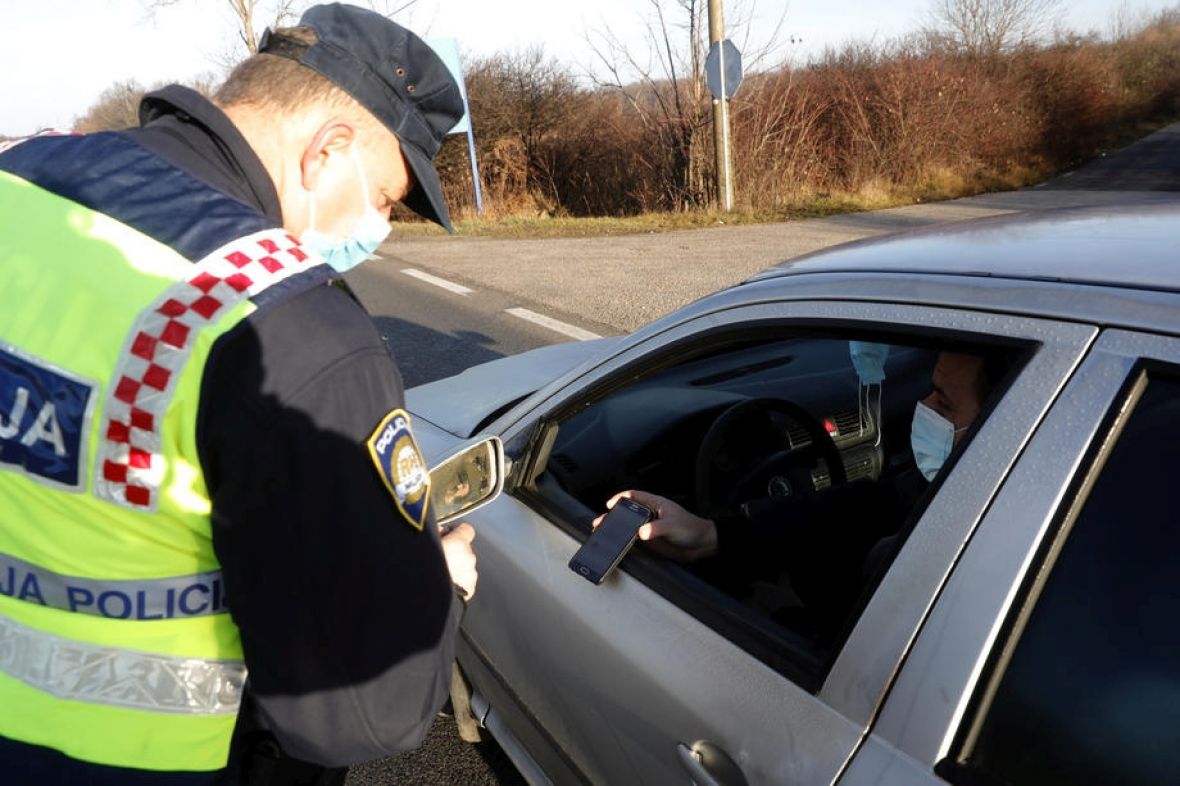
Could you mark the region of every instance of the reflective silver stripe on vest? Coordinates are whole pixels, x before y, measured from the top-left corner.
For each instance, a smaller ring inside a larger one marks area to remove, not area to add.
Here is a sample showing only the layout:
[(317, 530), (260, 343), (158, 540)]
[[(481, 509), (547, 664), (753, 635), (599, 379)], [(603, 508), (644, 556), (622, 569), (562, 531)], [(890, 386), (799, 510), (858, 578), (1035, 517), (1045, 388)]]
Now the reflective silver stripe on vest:
[(33, 688), (50, 694), (59, 699), (155, 712), (191, 715), (219, 715), (237, 713), (247, 671), (244, 662), (194, 659), (101, 647), (64, 638), (28, 627), (0, 615), (0, 672)]
[(194, 575), (156, 579), (122, 580), (102, 580), (65, 576), (0, 552), (0, 594), (49, 607), (110, 618), (145, 620), (184, 618), (228, 612), (220, 571), (211, 571)]

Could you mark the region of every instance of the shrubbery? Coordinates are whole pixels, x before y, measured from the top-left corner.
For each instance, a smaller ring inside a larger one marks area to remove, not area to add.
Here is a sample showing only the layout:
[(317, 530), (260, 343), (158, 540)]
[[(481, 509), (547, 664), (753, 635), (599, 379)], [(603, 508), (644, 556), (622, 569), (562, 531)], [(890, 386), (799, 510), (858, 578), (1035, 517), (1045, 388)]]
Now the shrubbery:
[[(1143, 130), (1146, 125), (1180, 117), (1180, 5), (1137, 26), (1124, 25), (1112, 40), (1074, 36), (1039, 46), (1019, 45), (982, 53), (933, 31), (886, 45), (850, 44), (806, 66), (748, 75), (731, 107), (734, 173), (739, 207), (773, 212), (805, 207), (817, 198), (903, 199), (942, 198), (1033, 182)], [(713, 202), (713, 159), (710, 98), (698, 73), (669, 82), (648, 78), (632, 86), (586, 87), (561, 62), (535, 51), (491, 57), (467, 65), (467, 81), (487, 216), (622, 216), (654, 211), (687, 211), (705, 208)], [(475, 213), (466, 139), (454, 134), (444, 144), (437, 163), (449, 201), (458, 216)], [(142, 86), (130, 81), (111, 86), (75, 125), (77, 131), (133, 126)]]
[[(759, 211), (797, 207), (818, 196), (874, 193), (940, 197), (1025, 184), (1097, 153), (1150, 123), (1180, 116), (1180, 11), (1179, 7), (1112, 41), (1077, 36), (991, 56), (970, 56), (954, 51), (930, 36), (919, 36), (884, 47), (852, 43), (808, 66), (749, 76), (731, 106), (734, 169), (739, 204)], [(700, 112), (677, 113), (678, 120), (652, 121), (660, 114), (640, 111), (617, 91), (577, 87), (569, 72), (534, 52), (526, 56), (490, 58), (470, 69), (468, 86), (487, 211), (493, 216), (515, 214), (624, 215), (656, 210), (685, 210), (704, 206), (711, 200), (712, 142), (708, 99), (690, 95), (693, 84), (679, 84), (681, 102), (698, 101)], [(456, 135), (445, 144), (440, 161), (449, 201), (461, 212), (474, 209), (465, 140)], [(671, 101), (676, 86), (664, 83), (648, 91), (650, 102)]]

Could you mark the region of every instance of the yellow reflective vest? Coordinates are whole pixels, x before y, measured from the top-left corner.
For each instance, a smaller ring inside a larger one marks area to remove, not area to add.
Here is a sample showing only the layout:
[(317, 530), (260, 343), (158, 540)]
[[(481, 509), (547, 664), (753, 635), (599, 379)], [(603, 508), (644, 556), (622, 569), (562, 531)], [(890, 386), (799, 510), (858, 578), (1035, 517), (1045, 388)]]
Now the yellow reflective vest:
[(266, 229), (233, 239), (196, 263), (145, 233), (14, 175), (0, 172), (0, 503), (0, 736), (61, 751), (78, 761), (151, 770), (216, 770), (225, 766), (246, 672), (237, 629), (231, 619), (211, 539), (210, 502), (197, 452), (196, 426), (201, 378), (214, 341), (255, 309), (250, 297), (314, 264), (283, 229)]

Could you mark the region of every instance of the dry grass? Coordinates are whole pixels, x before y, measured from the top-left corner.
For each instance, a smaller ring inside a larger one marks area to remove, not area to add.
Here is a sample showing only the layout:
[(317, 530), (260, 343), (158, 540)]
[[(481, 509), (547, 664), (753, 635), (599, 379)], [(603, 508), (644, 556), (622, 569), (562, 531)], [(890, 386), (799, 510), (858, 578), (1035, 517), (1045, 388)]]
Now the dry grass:
[[(520, 239), (567, 238), (640, 234), (715, 227), (758, 224), (817, 218), (847, 213), (881, 209), (956, 197), (980, 191), (971, 190), (960, 193), (933, 185), (903, 189), (881, 183), (871, 187), (864, 187), (856, 193), (800, 196), (789, 205), (773, 209), (740, 208), (730, 213), (714, 211), (654, 212), (622, 217), (548, 217), (525, 215), (496, 218), (479, 218), (465, 210), (453, 220), (457, 237)], [(394, 237), (445, 238), (448, 234), (436, 225), (422, 221), (407, 220), (394, 222)]]

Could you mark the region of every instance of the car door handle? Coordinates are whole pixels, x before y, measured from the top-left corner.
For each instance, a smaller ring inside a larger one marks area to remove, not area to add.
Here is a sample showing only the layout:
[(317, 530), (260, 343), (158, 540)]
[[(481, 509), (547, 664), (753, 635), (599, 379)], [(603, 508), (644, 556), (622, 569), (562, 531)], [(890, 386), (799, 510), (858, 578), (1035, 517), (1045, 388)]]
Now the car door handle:
[(678, 752), (681, 760), (696, 786), (747, 786), (747, 780), (739, 767), (725, 751), (709, 741), (698, 741), (690, 747), (683, 744), (678, 744)]

